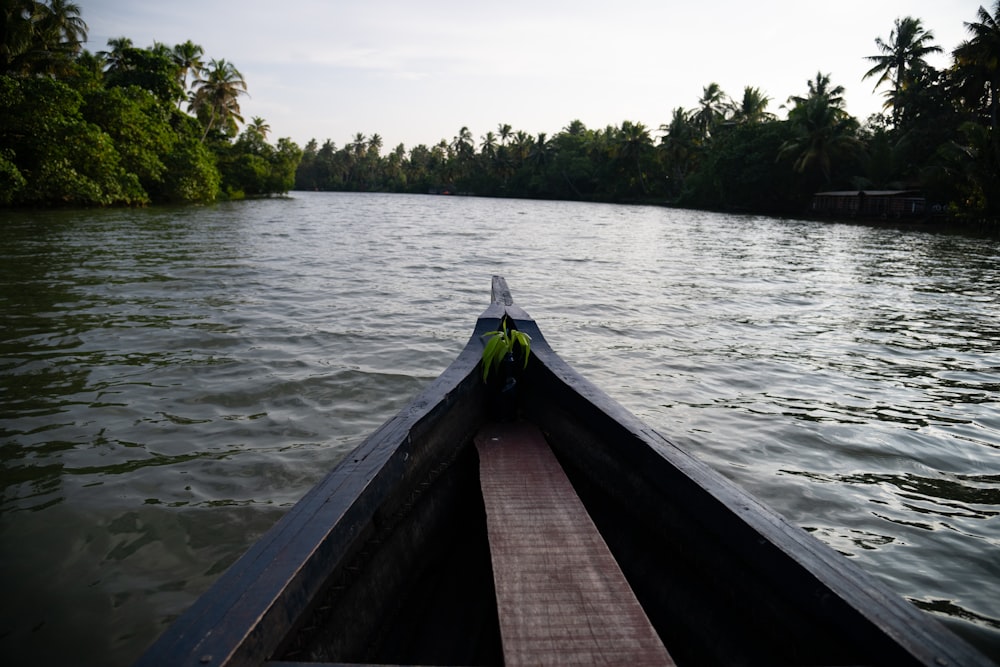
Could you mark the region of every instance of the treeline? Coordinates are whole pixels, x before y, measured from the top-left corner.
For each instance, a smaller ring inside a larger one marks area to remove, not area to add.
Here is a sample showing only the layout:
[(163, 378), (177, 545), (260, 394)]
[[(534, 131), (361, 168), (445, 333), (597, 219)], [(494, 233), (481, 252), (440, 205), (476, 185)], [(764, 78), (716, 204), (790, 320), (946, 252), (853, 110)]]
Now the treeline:
[(408, 150), (401, 144), (384, 155), (381, 136), (358, 134), (344, 146), (312, 140), (306, 147), (294, 181), (297, 189), (410, 192), (462, 192), (482, 195), (614, 201), (658, 201), (703, 208), (734, 209), (773, 213), (802, 212), (815, 192), (825, 190), (919, 189), (931, 201), (959, 214), (996, 217), (1000, 212), (1000, 133), (998, 129), (998, 97), (1000, 93), (1000, 0), (991, 12), (981, 7), (973, 21), (965, 23), (970, 38), (951, 53), (951, 66), (941, 71), (927, 64), (926, 55), (942, 51), (919, 18), (898, 18), (887, 39), (875, 38), (878, 53), (865, 57), (872, 65), (867, 75), (886, 96), (884, 111), (861, 123), (846, 111), (842, 88), (821, 72), (808, 82), (806, 94), (786, 100), (787, 119), (780, 119), (770, 110), (772, 100), (757, 88), (747, 86), (738, 98), (730, 98), (715, 82), (705, 87), (695, 107), (675, 109), (669, 122), (655, 132), (638, 122), (592, 130), (576, 119), (552, 136), (518, 131), (503, 123), (477, 140), (466, 126), (452, 139)]
[(239, 97), (247, 92), (246, 81), (234, 65), (224, 60), (203, 61), (204, 50), (190, 41), (171, 47), (158, 43), (148, 48), (136, 48), (128, 38), (109, 39), (107, 51), (91, 53), (82, 48), (88, 33), (77, 4), (63, 0), (41, 1), (11, 0), (0, 5), (0, 205), (141, 205), (157, 202), (197, 202), (285, 192), (292, 188), (302, 150), (288, 139), (279, 139), (276, 145), (267, 143), (268, 124), (256, 117), (241, 131)]

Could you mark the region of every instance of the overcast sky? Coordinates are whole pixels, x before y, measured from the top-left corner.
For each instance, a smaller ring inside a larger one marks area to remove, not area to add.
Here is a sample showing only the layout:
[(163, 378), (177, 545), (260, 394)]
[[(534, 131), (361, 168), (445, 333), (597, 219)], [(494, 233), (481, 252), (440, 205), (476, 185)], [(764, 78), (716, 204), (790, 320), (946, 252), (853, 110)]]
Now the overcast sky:
[(503, 122), (528, 133), (557, 133), (575, 119), (594, 129), (628, 120), (642, 123), (654, 131), (669, 121), (674, 107), (694, 108), (704, 86), (717, 81), (726, 93), (738, 99), (747, 85), (761, 88), (772, 99), (770, 110), (778, 113), (790, 95), (805, 95), (808, 81), (821, 71), (846, 88), (847, 110), (862, 121), (880, 108), (884, 97), (873, 91), (874, 79), (862, 81), (877, 36), (887, 40), (896, 17), (911, 16), (922, 19), (946, 54), (928, 59), (940, 69), (950, 63), (950, 51), (968, 36), (963, 23), (974, 21), (979, 7), (993, 4), (974, 0), (842, 0), (836, 4), (804, 0), (728, 0), (671, 2), (666, 0), (511, 0), (496, 2), (425, 0), (291, 0), (78, 0), (90, 30), (88, 50), (103, 50), (109, 38), (125, 36), (142, 48), (158, 41), (171, 46), (190, 39), (204, 48), (206, 57), (232, 61), (247, 81), (250, 96), (241, 102), (244, 117), (262, 116), (272, 127), (272, 139), (289, 136), (301, 146), (313, 138), (347, 144), (356, 133), (381, 134), (386, 151), (402, 142), (408, 147), (451, 139), (466, 125), (477, 140)]

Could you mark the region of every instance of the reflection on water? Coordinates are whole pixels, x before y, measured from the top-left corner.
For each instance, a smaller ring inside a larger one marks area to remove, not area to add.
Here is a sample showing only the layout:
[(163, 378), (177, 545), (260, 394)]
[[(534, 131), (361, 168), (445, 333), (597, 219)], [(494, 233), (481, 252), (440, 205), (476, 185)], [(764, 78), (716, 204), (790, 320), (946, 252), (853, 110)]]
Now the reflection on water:
[(151, 640), (340, 458), (446, 366), (466, 341), (475, 318), (487, 304), (490, 274), (506, 274), (519, 303), (535, 316), (552, 344), (572, 365), (670, 439), (680, 444), (994, 655), (1000, 656), (1000, 295), (1000, 242), (907, 230), (616, 206), (455, 198), (301, 193), (290, 199), (171, 209), (7, 214), (0, 252), (0, 566), (7, 602), (0, 620), (0, 651), (14, 663), (128, 665)]

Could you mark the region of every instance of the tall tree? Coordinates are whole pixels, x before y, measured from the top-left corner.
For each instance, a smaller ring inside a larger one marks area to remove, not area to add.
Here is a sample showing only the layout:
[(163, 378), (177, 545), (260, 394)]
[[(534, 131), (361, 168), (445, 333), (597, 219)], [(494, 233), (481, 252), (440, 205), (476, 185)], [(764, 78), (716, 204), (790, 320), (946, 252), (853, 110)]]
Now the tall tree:
[(983, 195), (985, 211), (995, 216), (1000, 210), (1000, 121), (1000, 43), (1000, 0), (996, 1), (991, 13), (981, 6), (977, 13), (977, 21), (964, 23), (972, 37), (957, 47), (953, 53), (956, 63), (957, 74), (965, 98), (976, 113), (979, 122), (963, 128), (968, 152), (975, 157), (976, 170), (972, 179), (979, 183)]
[(43, 6), (40, 11), (39, 28), (43, 36), (43, 41), (48, 44), (50, 49), (64, 53), (75, 55), (81, 51), (83, 42), (87, 41), (88, 27), (81, 16), (81, 8), (78, 4), (69, 0), (48, 0), (48, 4), (38, 3)]
[(902, 92), (927, 65), (925, 58), (928, 54), (941, 52), (942, 48), (931, 43), (934, 38), (933, 33), (924, 29), (921, 19), (911, 17), (897, 18), (887, 41), (877, 36), (875, 43), (881, 53), (865, 57), (875, 65), (862, 77), (866, 79), (879, 74), (875, 89), (891, 80), (892, 86), (886, 94), (885, 108), (892, 108), (893, 122), (898, 125), (902, 109), (899, 103)]
[(972, 91), (971, 97), (975, 98), (988, 113), (990, 127), (994, 135), (994, 141), (1000, 142), (998, 123), (998, 110), (1000, 110), (1000, 0), (997, 0), (991, 13), (980, 5), (977, 15), (978, 21), (965, 23), (967, 30), (972, 34), (971, 38), (958, 46), (953, 53), (960, 76), (963, 80), (965, 91)]
[(480, 154), (491, 162), (495, 159), (498, 147), (497, 138), (494, 132), (488, 131), (482, 138), (480, 146)]
[(829, 74), (825, 74), (818, 72), (815, 79), (811, 79), (807, 82), (808, 88), (808, 94), (806, 97), (796, 96), (791, 96), (788, 102), (792, 102), (796, 105), (801, 105), (810, 100), (823, 100), (828, 105), (838, 110), (842, 113), (846, 113), (844, 109), (845, 104), (843, 96), (845, 90), (843, 86), (832, 86), (832, 82)]
[(188, 75), (190, 74), (195, 80), (199, 77), (204, 66), (202, 58), (204, 51), (200, 45), (194, 44), (190, 39), (184, 43), (175, 45), (172, 50), (171, 55), (173, 62), (178, 67), (177, 74), (178, 82), (186, 92), (188, 88)]
[(643, 158), (651, 151), (653, 144), (649, 131), (644, 124), (624, 121), (618, 136), (617, 152), (623, 162), (634, 168), (642, 194), (647, 194), (647, 189), (643, 166)]
[(819, 72), (815, 80), (808, 81), (809, 93), (806, 97), (793, 96), (789, 99), (796, 105), (789, 111), (788, 120), (793, 129), (794, 137), (783, 143), (778, 158), (791, 159), (795, 171), (801, 174), (819, 174), (823, 180), (813, 185), (828, 185), (832, 182), (833, 170), (836, 162), (860, 156), (862, 145), (857, 135), (859, 123), (844, 110), (842, 86), (831, 86), (830, 76)]
[(269, 125), (264, 118), (257, 116), (253, 116), (246, 130), (258, 135), (265, 140), (271, 129)]
[(512, 135), (512, 128), (510, 124), (502, 123), (498, 125), (498, 134), (500, 139), (501, 145), (506, 145), (510, 139)]
[(753, 124), (773, 120), (775, 115), (766, 110), (772, 98), (767, 97), (758, 87), (745, 86), (743, 96), (740, 101), (730, 100), (728, 106), (732, 120), (738, 124)]
[(126, 68), (126, 61), (124, 54), (129, 50), (134, 49), (134, 42), (129, 38), (123, 36), (115, 38), (109, 38), (106, 43), (110, 50), (104, 51), (98, 51), (96, 55), (103, 60), (105, 66), (108, 72), (112, 72)]
[(661, 126), (660, 130), (665, 134), (661, 140), (661, 147), (671, 183), (672, 194), (680, 194), (684, 187), (686, 179), (695, 169), (699, 152), (700, 139), (697, 128), (691, 118), (691, 113), (680, 107), (674, 109), (671, 122), (667, 125)]
[(38, 3), (31, 0), (9, 0), (0, 4), (0, 73), (16, 72), (24, 67), (24, 61), (37, 42), (36, 28), (36, 17), (38, 10)]
[(190, 107), (204, 123), (203, 142), (212, 129), (222, 128), (231, 135), (236, 133), (238, 123), (242, 123), (243, 119), (240, 113), (239, 96), (247, 93), (247, 87), (243, 76), (233, 64), (223, 59), (219, 60), (212, 59), (202, 74), (194, 83), (195, 88)]
[(701, 132), (702, 137), (708, 138), (717, 125), (725, 118), (726, 104), (726, 96), (717, 82), (713, 82), (703, 88), (703, 94), (699, 100), (697, 108), (691, 111), (691, 119)]
[(473, 136), (468, 127), (463, 126), (453, 140), (451, 144), (451, 148), (455, 155), (462, 159), (468, 159), (474, 152)]
[(80, 53), (87, 38), (88, 28), (82, 18), (79, 4), (65, 0), (51, 0), (47, 3), (28, 0), (4, 0), (0, 5), (0, 72), (47, 74), (63, 74), (69, 70), (73, 57)]

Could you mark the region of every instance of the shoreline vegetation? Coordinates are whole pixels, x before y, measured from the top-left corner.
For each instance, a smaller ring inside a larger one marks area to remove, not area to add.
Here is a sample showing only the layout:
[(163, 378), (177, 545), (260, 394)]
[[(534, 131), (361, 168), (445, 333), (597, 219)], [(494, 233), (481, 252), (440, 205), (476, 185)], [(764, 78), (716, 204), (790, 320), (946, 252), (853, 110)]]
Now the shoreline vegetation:
[(949, 220), (996, 221), (1000, 218), (1000, 62), (1000, 0), (965, 22), (968, 39), (951, 52), (951, 64), (941, 71), (927, 64), (926, 55), (943, 52), (919, 18), (898, 18), (885, 38), (876, 36), (865, 83), (885, 94), (884, 111), (861, 122), (845, 109), (844, 88), (819, 70), (803, 94), (778, 105), (787, 117), (779, 119), (766, 92), (749, 85), (735, 98), (710, 82), (692, 108), (677, 108), (657, 131), (632, 121), (593, 130), (577, 119), (555, 134), (531, 134), (502, 123), (478, 138), (465, 126), (450, 140), (384, 151), (381, 135), (358, 133), (342, 147), (313, 139), (302, 149), (286, 137), (269, 144), (267, 122), (259, 117), (245, 123), (238, 104), (248, 85), (239, 70), (227, 60), (204, 60), (204, 49), (192, 43), (137, 48), (125, 37), (109, 40), (107, 51), (84, 51), (87, 29), (77, 4), (61, 0), (38, 2), (19, 0), (3, 4), (0, 61), (0, 206), (104, 206), (206, 201), (281, 194), (291, 190), (452, 194), (650, 204), (777, 215), (806, 215), (817, 192), (914, 192), (926, 202), (927, 215)]

